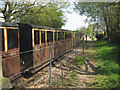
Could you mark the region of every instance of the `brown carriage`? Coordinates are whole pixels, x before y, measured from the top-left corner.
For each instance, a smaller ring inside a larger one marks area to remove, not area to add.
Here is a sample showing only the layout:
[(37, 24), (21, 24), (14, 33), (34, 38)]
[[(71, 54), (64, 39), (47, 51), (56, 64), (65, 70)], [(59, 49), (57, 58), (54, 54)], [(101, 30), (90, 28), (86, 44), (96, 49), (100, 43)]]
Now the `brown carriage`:
[[(0, 23), (0, 35), (1, 33), (0, 43), (2, 43), (2, 46), (0, 50), (0, 53), (2, 56), (3, 76), (10, 78), (12, 80), (17, 77), (21, 75), (21, 72), (30, 71), (36, 71), (40, 69), (43, 66), (49, 63), (50, 57), (50, 53), (51, 55), (52, 60), (53, 60), (60, 56), (73, 47), (80, 43), (81, 39), (82, 39), (84, 34), (78, 33), (79, 32), (74, 32), (69, 30), (57, 29), (47, 27), (31, 25), (29, 24), (23, 24), (21, 23), (17, 24), (9, 23), (3, 22), (5, 23)], [(51, 53), (50, 50), (50, 46), (51, 48)]]
[(2, 60), (3, 74), (5, 77), (9, 77), (11, 80), (15, 78), (11, 77), (12, 75), (13, 77), (16, 73), (16, 76), (19, 76), (20, 74), (20, 57), (19, 52), (20, 48), (19, 39), (19, 26), (17, 24), (11, 23), (6, 23), (2, 22), (1, 24), (0, 22), (0, 41), (1, 45), (0, 43), (1, 46), (0, 53), (2, 56)]
[[(32, 50), (26, 53), (24, 53), (20, 55), (21, 60), (22, 64), (21, 62), (22, 71), (27, 70), (25, 69), (30, 69), (35, 71), (39, 69), (36, 68), (40, 66), (40, 69), (42, 65), (45, 65), (45, 63), (49, 62), (50, 58), (50, 52), (51, 54), (51, 58), (55, 58), (54, 59), (61, 55), (67, 50), (69, 49), (69, 44), (70, 42), (70, 47), (72, 47), (72, 31), (70, 31), (59, 29), (49, 28), (47, 27), (37, 26), (26, 24), (19, 24), (20, 28), (20, 45), (21, 49), (20, 50), (21, 52), (25, 52), (29, 50)], [(51, 48), (51, 53), (50, 50), (50, 46)], [(67, 36), (68, 31), (69, 33)], [(71, 35), (70, 37), (68, 36)]]

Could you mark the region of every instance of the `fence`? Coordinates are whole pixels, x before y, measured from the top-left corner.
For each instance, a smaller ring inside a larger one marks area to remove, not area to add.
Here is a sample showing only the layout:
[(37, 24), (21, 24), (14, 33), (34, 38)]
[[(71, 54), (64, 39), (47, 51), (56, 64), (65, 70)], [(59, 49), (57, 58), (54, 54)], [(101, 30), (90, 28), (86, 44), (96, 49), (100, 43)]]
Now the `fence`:
[[(21, 73), (16, 73), (13, 75), (8, 78), (10, 79), (14, 77), (20, 75), (18, 74), (23, 74), (27, 71), (32, 70), (37, 68), (41, 69), (38, 67), (44, 66), (45, 63), (50, 64), (50, 70), (49, 79), (50, 77), (49, 82), (50, 87), (52, 84), (52, 80), (51, 76), (52, 78), (51, 65), (52, 67), (51, 62), (53, 61), (57, 58), (64, 54), (65, 53), (73, 49), (74, 48), (75, 48), (79, 45), (83, 43), (80, 39), (79, 43), (78, 40), (74, 40), (73, 44), (69, 39), (66, 43), (66, 41), (57, 42), (53, 44), (51, 43), (49, 43), (45, 48), (44, 46), (40, 47), (34, 47), (33, 50), (31, 50), (23, 52), (16, 53), (12, 55), (12, 56), (19, 55), (24, 59), (28, 58), (27, 59), (27, 63), (26, 61), (22, 62), (21, 61), (20, 64), (21, 65), (21, 63), (24, 65), (21, 66), (19, 67), (22, 67), (23, 70), (19, 72)], [(29, 66), (28, 60), (32, 60), (33, 63), (30, 65)], [(62, 80), (63, 81), (63, 69), (61, 69), (61, 73), (62, 77), (61, 78)], [(10, 72), (9, 69), (8, 72)], [(31, 57), (32, 54), (32, 59)], [(70, 66), (70, 61), (69, 64)], [(11, 57), (11, 55), (9, 56)], [(8, 58), (7, 60), (9, 60)], [(64, 83), (62, 82), (62, 84)]]

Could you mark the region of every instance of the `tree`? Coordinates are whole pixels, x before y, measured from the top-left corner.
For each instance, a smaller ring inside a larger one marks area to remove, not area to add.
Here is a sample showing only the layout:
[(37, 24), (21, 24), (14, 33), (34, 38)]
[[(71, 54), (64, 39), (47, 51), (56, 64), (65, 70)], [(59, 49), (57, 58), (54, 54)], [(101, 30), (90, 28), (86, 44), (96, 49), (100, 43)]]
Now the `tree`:
[[(39, 5), (39, 9), (35, 12), (33, 13), (35, 14), (39, 13), (43, 13), (45, 12), (40, 12), (41, 10), (42, 9), (48, 6), (50, 6), (54, 4), (54, 6), (57, 6), (58, 8), (59, 9), (64, 8), (68, 6), (67, 2), (59, 2), (61, 1), (57, 2), (53, 1), (51, 3), (51, 0), (49, 1), (44, 2), (46, 1), (43, 2), (42, 0), (37, 1), (39, 0), (24, 0), (20, 1), (12, 0), (6, 0), (8, 1), (4, 0), (1, 0), (0, 3), (1, 7), (0, 5), (0, 11), (3, 15), (4, 16), (0, 18), (4, 18), (5, 22), (10, 22), (17, 21), (18, 19), (18, 22), (21, 17), (26, 15), (30, 13), (27, 12), (31, 12), (32, 14), (32, 11), (30, 11), (33, 6)], [(31, 2), (32, 1), (34, 2)]]
[(31, 8), (27, 15), (23, 16), (22, 18), (21, 16), (20, 22), (23, 23), (31, 23), (31, 24), (44, 26), (56, 28), (61, 28), (63, 24), (64, 25), (66, 21), (64, 18), (63, 11), (58, 9), (59, 8), (53, 5), (50, 6), (47, 6), (41, 9), (40, 12), (44, 12), (42, 13), (33, 14), (37, 11), (38, 11), (38, 9), (42, 6), (35, 6)]
[(80, 32), (82, 32), (89, 36), (93, 33), (93, 25), (89, 22), (88, 28), (84, 27), (82, 27), (79, 29), (77, 30)]
[(14, 0), (10, 1), (12, 0), (9, 0), (5, 1), (7, 0), (3, 0), (0, 2), (1, 4), (0, 9), (1, 13), (2, 11), (3, 17), (0, 18), (4, 18), (5, 22), (11, 22), (15, 19), (20, 17), (26, 14), (27, 13), (23, 13), (18, 15), (18, 13), (24, 12), (24, 10), (29, 10), (29, 7), (33, 6), (34, 4), (35, 6), (35, 1), (32, 3), (28, 1), (24, 2), (26, 1), (21, 2), (17, 2)]
[(89, 36), (93, 34), (93, 26), (89, 21), (89, 24), (87, 30), (87, 35)]
[(82, 27), (78, 29), (78, 31), (86, 34), (87, 28), (86, 27)]
[(87, 21), (90, 21), (88, 20), (93, 21), (98, 23), (100, 22), (104, 22), (106, 27), (107, 33), (107, 40), (112, 42), (117, 41), (117, 42), (120, 40), (118, 39), (120, 35), (119, 26), (119, 22), (120, 22), (119, 18), (119, 14), (120, 2), (108, 2), (110, 3), (106, 2), (107, 3), (103, 2), (105, 3), (101, 2), (95, 2), (97, 3), (93, 2), (89, 3), (84, 3), (78, 2), (73, 4), (75, 4), (75, 11), (79, 12), (80, 15), (86, 15), (88, 17)]

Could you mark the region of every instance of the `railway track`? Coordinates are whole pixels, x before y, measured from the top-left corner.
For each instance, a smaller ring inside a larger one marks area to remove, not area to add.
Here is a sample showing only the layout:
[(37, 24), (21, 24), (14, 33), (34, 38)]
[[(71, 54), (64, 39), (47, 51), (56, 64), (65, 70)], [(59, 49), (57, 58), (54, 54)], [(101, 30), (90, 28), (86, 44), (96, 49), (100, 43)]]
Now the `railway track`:
[[(22, 76), (17, 79), (13, 81), (12, 82), (13, 87), (16, 88), (34, 88), (49, 87), (49, 80), (50, 70), (50, 66), (48, 62), (44, 67), (40, 68), (37, 72), (30, 74), (32, 73), (26, 72), (27, 73), (23, 75), (25, 76)], [(57, 67), (62, 67), (60, 66), (64, 67), (64, 65), (66, 65), (65, 69), (68, 70), (69, 70), (70, 59), (70, 57), (72, 61), (74, 57), (75, 58), (78, 54), (78, 53), (82, 52), (82, 46), (80, 46), (76, 48), (71, 50), (70, 52), (66, 52), (61, 55), (56, 59), (52, 61), (52, 68), (51, 72), (54, 73), (53, 77), (51, 78), (54, 78), (54, 81), (56, 77), (57, 79), (57, 73), (60, 73), (61, 71), (61, 69)], [(63, 63), (61, 66), (61, 62)]]
[[(13, 87), (16, 88), (38, 88), (45, 87), (49, 87), (49, 82), (50, 68), (49, 63), (47, 64), (39, 70), (36, 72), (32, 74), (28, 72), (21, 77), (13, 81), (12, 82)], [(51, 72), (55, 72), (53, 71), (60, 73), (59, 69), (60, 70), (59, 68), (56, 68), (61, 66), (61, 65), (60, 61), (61, 63), (64, 59), (67, 60), (67, 61), (64, 62), (67, 62), (66, 66), (68, 63), (68, 59), (69, 56), (73, 55), (73, 52), (75, 56), (76, 54), (77, 53), (73, 51), (77, 50), (75, 49), (73, 50), (72, 51), (67, 53), (67, 52), (62, 55), (52, 62), (52, 68)], [(66, 69), (70, 69), (68, 68), (70, 67), (66, 68)], [(64, 58), (68, 58), (67, 59), (66, 59)], [(58, 69), (57, 71), (55, 70)], [(57, 76), (56, 74), (55, 76)]]
[[(48, 79), (48, 81), (46, 80), (46, 82), (42, 82), (45, 81), (45, 80), (48, 76), (49, 79), (49, 74), (50, 66), (49, 67), (50, 63), (51, 62), (47, 62), (46, 64), (41, 67), (39, 67), (40, 69), (34, 73), (31, 73), (27, 72), (23, 74), (24, 75), (12, 81), (11, 82), (13, 86), (13, 88), (27, 88), (25, 87), (30, 88), (35, 88), (33, 87), (31, 87), (31, 83), (32, 85), (33, 86), (33, 85), (36, 86), (36, 83), (39, 82), (39, 84), (43, 85), (43, 83), (47, 85), (48, 85), (47, 87), (49, 87), (49, 81)], [(63, 59), (64, 55), (65, 57), (68, 52), (69, 54), (69, 50), (67, 51), (61, 55), (59, 56), (54, 60), (52, 60), (52, 66), (54, 66), (54, 64), (60, 64), (55, 62), (57, 62), (62, 59)], [(55, 67), (54, 70), (53, 68), (51, 72), (54, 72)], [(71, 50), (70, 51), (71, 53)]]
[(46, 65), (43, 69), (39, 70), (40, 71), (33, 74), (31, 74), (27, 73), (26, 75), (19, 78), (13, 81), (12, 80), (12, 85), (16, 88), (24, 88), (29, 87), (30, 83), (32, 84), (37, 80), (42, 77), (46, 74), (47, 71), (48, 73), (49, 67), (47, 66)]

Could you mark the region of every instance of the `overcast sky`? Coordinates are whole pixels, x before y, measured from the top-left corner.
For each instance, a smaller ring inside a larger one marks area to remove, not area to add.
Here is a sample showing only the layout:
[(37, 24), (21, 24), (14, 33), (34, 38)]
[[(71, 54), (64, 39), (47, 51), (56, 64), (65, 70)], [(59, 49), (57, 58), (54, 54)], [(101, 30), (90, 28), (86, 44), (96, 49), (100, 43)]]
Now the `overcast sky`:
[(85, 27), (89, 26), (87, 25), (89, 24), (84, 22), (84, 20), (88, 17), (84, 16), (80, 16), (79, 14), (72, 10), (72, 13), (67, 13), (66, 11), (65, 15), (67, 19), (67, 21), (65, 25), (65, 26), (62, 27), (62, 29), (64, 29), (75, 30), (84, 26)]

